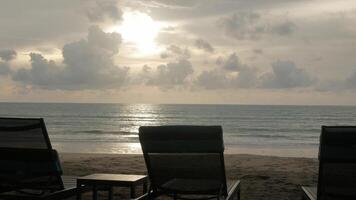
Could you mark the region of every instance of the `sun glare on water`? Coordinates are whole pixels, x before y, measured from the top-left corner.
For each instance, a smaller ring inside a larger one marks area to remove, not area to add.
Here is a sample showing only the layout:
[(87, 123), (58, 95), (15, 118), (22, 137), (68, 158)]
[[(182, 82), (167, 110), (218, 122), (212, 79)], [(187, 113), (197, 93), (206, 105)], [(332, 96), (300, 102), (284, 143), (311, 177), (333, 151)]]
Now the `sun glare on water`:
[(125, 12), (123, 15), (123, 20), (121, 24), (110, 28), (109, 31), (112, 32), (117, 32), (121, 34), (124, 42), (134, 45), (137, 49), (139, 54), (152, 54), (156, 53), (160, 50), (155, 42), (155, 39), (159, 32), (162, 27), (162, 24), (153, 20), (150, 16), (144, 13), (138, 12)]

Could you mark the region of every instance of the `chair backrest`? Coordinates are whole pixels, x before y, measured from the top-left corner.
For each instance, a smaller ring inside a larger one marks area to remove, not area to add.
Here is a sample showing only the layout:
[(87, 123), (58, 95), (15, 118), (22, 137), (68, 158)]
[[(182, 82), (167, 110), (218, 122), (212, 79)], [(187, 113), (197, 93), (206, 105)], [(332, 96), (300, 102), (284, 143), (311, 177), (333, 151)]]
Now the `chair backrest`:
[(319, 169), (318, 192), (318, 200), (356, 199), (356, 126), (323, 126), (320, 138), (319, 161), (320, 162)]
[(52, 149), (51, 145), (45, 125), (43, 118), (0, 118), (0, 148), (23, 148), (46, 149)]
[(28, 119), (22, 118), (0, 118), (0, 186), (1, 190), (5, 190), (32, 189), (44, 191), (52, 191), (59, 190), (64, 188), (62, 178), (61, 180), (62, 171), (58, 155), (56, 151), (52, 149), (43, 118), (32, 118)]
[(223, 135), (221, 126), (144, 126), (139, 128), (139, 137), (147, 168), (149, 177), (151, 182), (151, 188), (155, 191), (162, 190), (162, 185), (172, 180), (192, 180), (201, 181), (201, 185), (204, 185), (204, 182), (214, 181), (217, 183), (216, 187), (211, 187), (207, 190), (197, 187), (193, 192), (190, 187), (189, 191), (180, 190), (179, 193), (215, 194), (219, 193), (227, 195), (225, 170), (223, 153), (224, 153)]

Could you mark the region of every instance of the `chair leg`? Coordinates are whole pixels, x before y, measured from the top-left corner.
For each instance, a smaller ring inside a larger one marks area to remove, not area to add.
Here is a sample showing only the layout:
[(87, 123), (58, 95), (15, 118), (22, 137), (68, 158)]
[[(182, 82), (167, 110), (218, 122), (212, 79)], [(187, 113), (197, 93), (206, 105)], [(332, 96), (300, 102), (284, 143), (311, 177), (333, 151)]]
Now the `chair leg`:
[[(147, 198), (144, 199), (151, 200), (155, 199), (153, 193), (156, 191), (152, 190), (151, 185), (149, 185), (147, 193)], [(147, 191), (147, 188), (146, 189)]]
[(301, 200), (308, 200), (305, 195), (304, 193), (301, 197)]
[(148, 200), (153, 200), (151, 193), (150, 195), (150, 191), (149, 189), (147, 196), (148, 197), (144, 199)]
[(93, 186), (92, 196), (93, 200), (97, 200), (98, 198), (98, 193), (97, 195), (98, 191), (96, 186)]

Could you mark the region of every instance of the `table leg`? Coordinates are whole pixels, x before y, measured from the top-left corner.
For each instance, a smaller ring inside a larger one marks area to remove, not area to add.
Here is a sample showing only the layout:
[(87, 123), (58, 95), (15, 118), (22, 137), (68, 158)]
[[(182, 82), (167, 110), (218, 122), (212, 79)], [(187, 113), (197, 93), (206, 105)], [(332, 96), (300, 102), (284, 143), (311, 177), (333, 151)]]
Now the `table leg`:
[(92, 196), (93, 194), (93, 200), (97, 200), (97, 188), (95, 184), (93, 187)]
[(131, 198), (135, 198), (135, 185), (131, 185), (130, 190), (130, 194)]
[(113, 200), (113, 187), (109, 187), (108, 192), (108, 198), (109, 200)]
[(81, 184), (78, 180), (77, 182), (77, 193), (76, 198), (77, 200), (81, 200), (82, 191)]

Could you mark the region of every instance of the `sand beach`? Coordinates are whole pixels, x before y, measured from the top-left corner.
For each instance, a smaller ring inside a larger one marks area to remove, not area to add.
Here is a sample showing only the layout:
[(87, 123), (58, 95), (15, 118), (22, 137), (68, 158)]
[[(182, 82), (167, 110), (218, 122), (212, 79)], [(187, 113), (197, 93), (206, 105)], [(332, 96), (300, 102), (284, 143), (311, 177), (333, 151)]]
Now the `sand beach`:
[[(269, 156), (265, 156), (242, 154), (225, 154), (225, 160), (227, 179), (239, 179), (242, 181), (241, 186), (241, 200), (300, 200), (301, 196), (300, 185), (314, 185), (317, 181), (318, 160), (314, 158), (279, 157)], [(111, 173), (134, 174), (146, 174), (146, 169), (142, 154), (86, 154), (60, 153), (64, 175), (76, 175), (80, 176), (95, 173)], [(119, 188), (115, 189), (115, 199), (128, 198), (129, 194), (128, 189), (122, 189)], [(89, 193), (82, 199), (92, 199)], [(106, 195), (103, 192), (100, 199), (105, 199)]]

